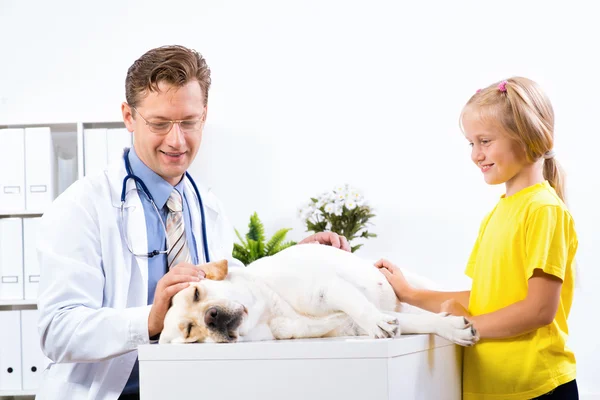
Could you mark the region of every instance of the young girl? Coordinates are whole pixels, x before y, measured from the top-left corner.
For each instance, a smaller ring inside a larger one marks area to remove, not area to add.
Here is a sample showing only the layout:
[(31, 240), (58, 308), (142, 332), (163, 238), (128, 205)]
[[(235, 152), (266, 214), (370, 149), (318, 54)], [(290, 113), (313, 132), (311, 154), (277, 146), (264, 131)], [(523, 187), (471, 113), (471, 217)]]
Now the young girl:
[(473, 347), (465, 348), (463, 374), (463, 398), (480, 400), (541, 399), (577, 399), (575, 355), (565, 345), (568, 333), (567, 319), (571, 308), (574, 286), (574, 258), (578, 245), (573, 219), (564, 203), (564, 182), (553, 151), (553, 135), (554, 117), (551, 103), (536, 83), (526, 78), (516, 77), (492, 85), (475, 93), (463, 109), (461, 120), (464, 133), (472, 148), (471, 157), (488, 184), (505, 184), (506, 191), (494, 208), (484, 219), (466, 269), (466, 274), (473, 279), (471, 290), (463, 292), (438, 292), (415, 289), (408, 284), (399, 269), (387, 260), (379, 260), (376, 265), (390, 282), (401, 301), (434, 312), (447, 312), (469, 318), (481, 340)]

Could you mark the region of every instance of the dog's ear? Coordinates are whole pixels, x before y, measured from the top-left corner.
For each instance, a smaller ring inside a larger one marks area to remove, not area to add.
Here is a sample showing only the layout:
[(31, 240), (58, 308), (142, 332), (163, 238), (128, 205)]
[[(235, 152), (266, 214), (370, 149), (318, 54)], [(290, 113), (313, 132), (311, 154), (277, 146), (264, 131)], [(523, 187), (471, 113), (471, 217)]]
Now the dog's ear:
[(224, 280), (228, 273), (228, 263), (226, 259), (223, 259), (218, 261), (214, 261), (206, 264), (200, 265), (200, 269), (204, 271), (207, 279), (216, 280)]

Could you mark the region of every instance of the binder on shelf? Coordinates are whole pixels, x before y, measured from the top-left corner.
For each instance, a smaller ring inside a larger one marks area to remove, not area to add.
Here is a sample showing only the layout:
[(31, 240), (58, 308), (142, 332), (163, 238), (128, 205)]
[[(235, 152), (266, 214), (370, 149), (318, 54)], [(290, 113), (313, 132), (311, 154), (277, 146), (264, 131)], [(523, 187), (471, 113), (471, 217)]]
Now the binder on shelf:
[(24, 274), (23, 278), (24, 284), (24, 299), (29, 300), (36, 300), (37, 298), (40, 275), (40, 271), (36, 249), (36, 240), (40, 219), (39, 217), (35, 218), (27, 218), (23, 219), (23, 256)]
[(58, 169), (57, 190), (57, 195), (59, 195), (63, 192), (72, 184), (78, 179), (78, 172), (77, 168), (78, 162), (76, 155), (70, 157), (63, 154), (59, 154), (57, 158)]
[(37, 328), (38, 310), (21, 310), (21, 319), (22, 371), (22, 389), (26, 391), (36, 390), (40, 383), (41, 377), (43, 373), (50, 361), (42, 352)]
[(107, 134), (106, 138), (107, 142), (107, 165), (111, 164), (117, 159), (121, 159), (123, 152), (124, 148), (132, 146), (132, 136), (130, 132), (125, 128), (112, 128), (107, 130)]
[(84, 174), (87, 175), (94, 174), (104, 170), (107, 164), (107, 128), (89, 128), (84, 130), (83, 140), (84, 144)]
[(27, 210), (45, 210), (47, 206), (51, 204), (55, 197), (56, 187), (56, 171), (57, 167), (50, 127), (25, 128), (25, 180), (26, 186), (25, 205)]
[(0, 146), (5, 150), (0, 158), (0, 211), (21, 211), (25, 209), (25, 148), (24, 129), (0, 129)]
[(16, 310), (11, 310), (7, 311), (0, 311), (0, 391), (18, 391), (22, 390), (21, 330), (20, 311)]
[(23, 274), (23, 241), (22, 218), (0, 218), (0, 300), (22, 300), (24, 295)]

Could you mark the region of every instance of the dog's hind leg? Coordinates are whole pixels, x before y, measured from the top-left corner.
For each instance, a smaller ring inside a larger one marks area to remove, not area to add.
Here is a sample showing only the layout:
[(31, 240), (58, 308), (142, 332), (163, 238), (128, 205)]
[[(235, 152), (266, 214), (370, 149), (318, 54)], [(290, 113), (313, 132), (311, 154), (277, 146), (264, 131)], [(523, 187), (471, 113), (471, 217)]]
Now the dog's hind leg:
[(348, 316), (339, 312), (328, 316), (312, 318), (297, 314), (292, 317), (284, 316), (275, 317), (270, 321), (269, 326), (273, 335), (276, 339), (288, 339), (311, 338), (317, 338), (325, 336), (332, 331), (338, 328), (348, 320)]
[(477, 332), (465, 318), (460, 316), (451, 316), (446, 313), (442, 314), (419, 314), (403, 313), (385, 312), (392, 316), (395, 316), (398, 321), (400, 330), (403, 334), (436, 334), (454, 343), (464, 346), (470, 346), (476, 343), (479, 339)]
[(348, 315), (352, 320), (370, 336), (376, 338), (392, 337), (398, 334), (398, 321), (396, 317), (382, 312), (355, 286), (343, 279), (333, 279), (328, 285), (323, 287), (320, 291), (320, 297), (321, 307), (333, 311), (341, 311)]

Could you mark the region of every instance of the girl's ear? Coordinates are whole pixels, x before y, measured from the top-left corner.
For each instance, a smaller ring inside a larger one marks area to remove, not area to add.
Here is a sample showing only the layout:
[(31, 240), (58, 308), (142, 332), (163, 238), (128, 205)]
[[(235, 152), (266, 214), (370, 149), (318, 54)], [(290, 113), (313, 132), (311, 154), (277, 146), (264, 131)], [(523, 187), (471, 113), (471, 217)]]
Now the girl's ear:
[(199, 266), (202, 271), (204, 271), (207, 279), (216, 280), (224, 280), (228, 273), (228, 263), (226, 259), (221, 260), (212, 262)]

